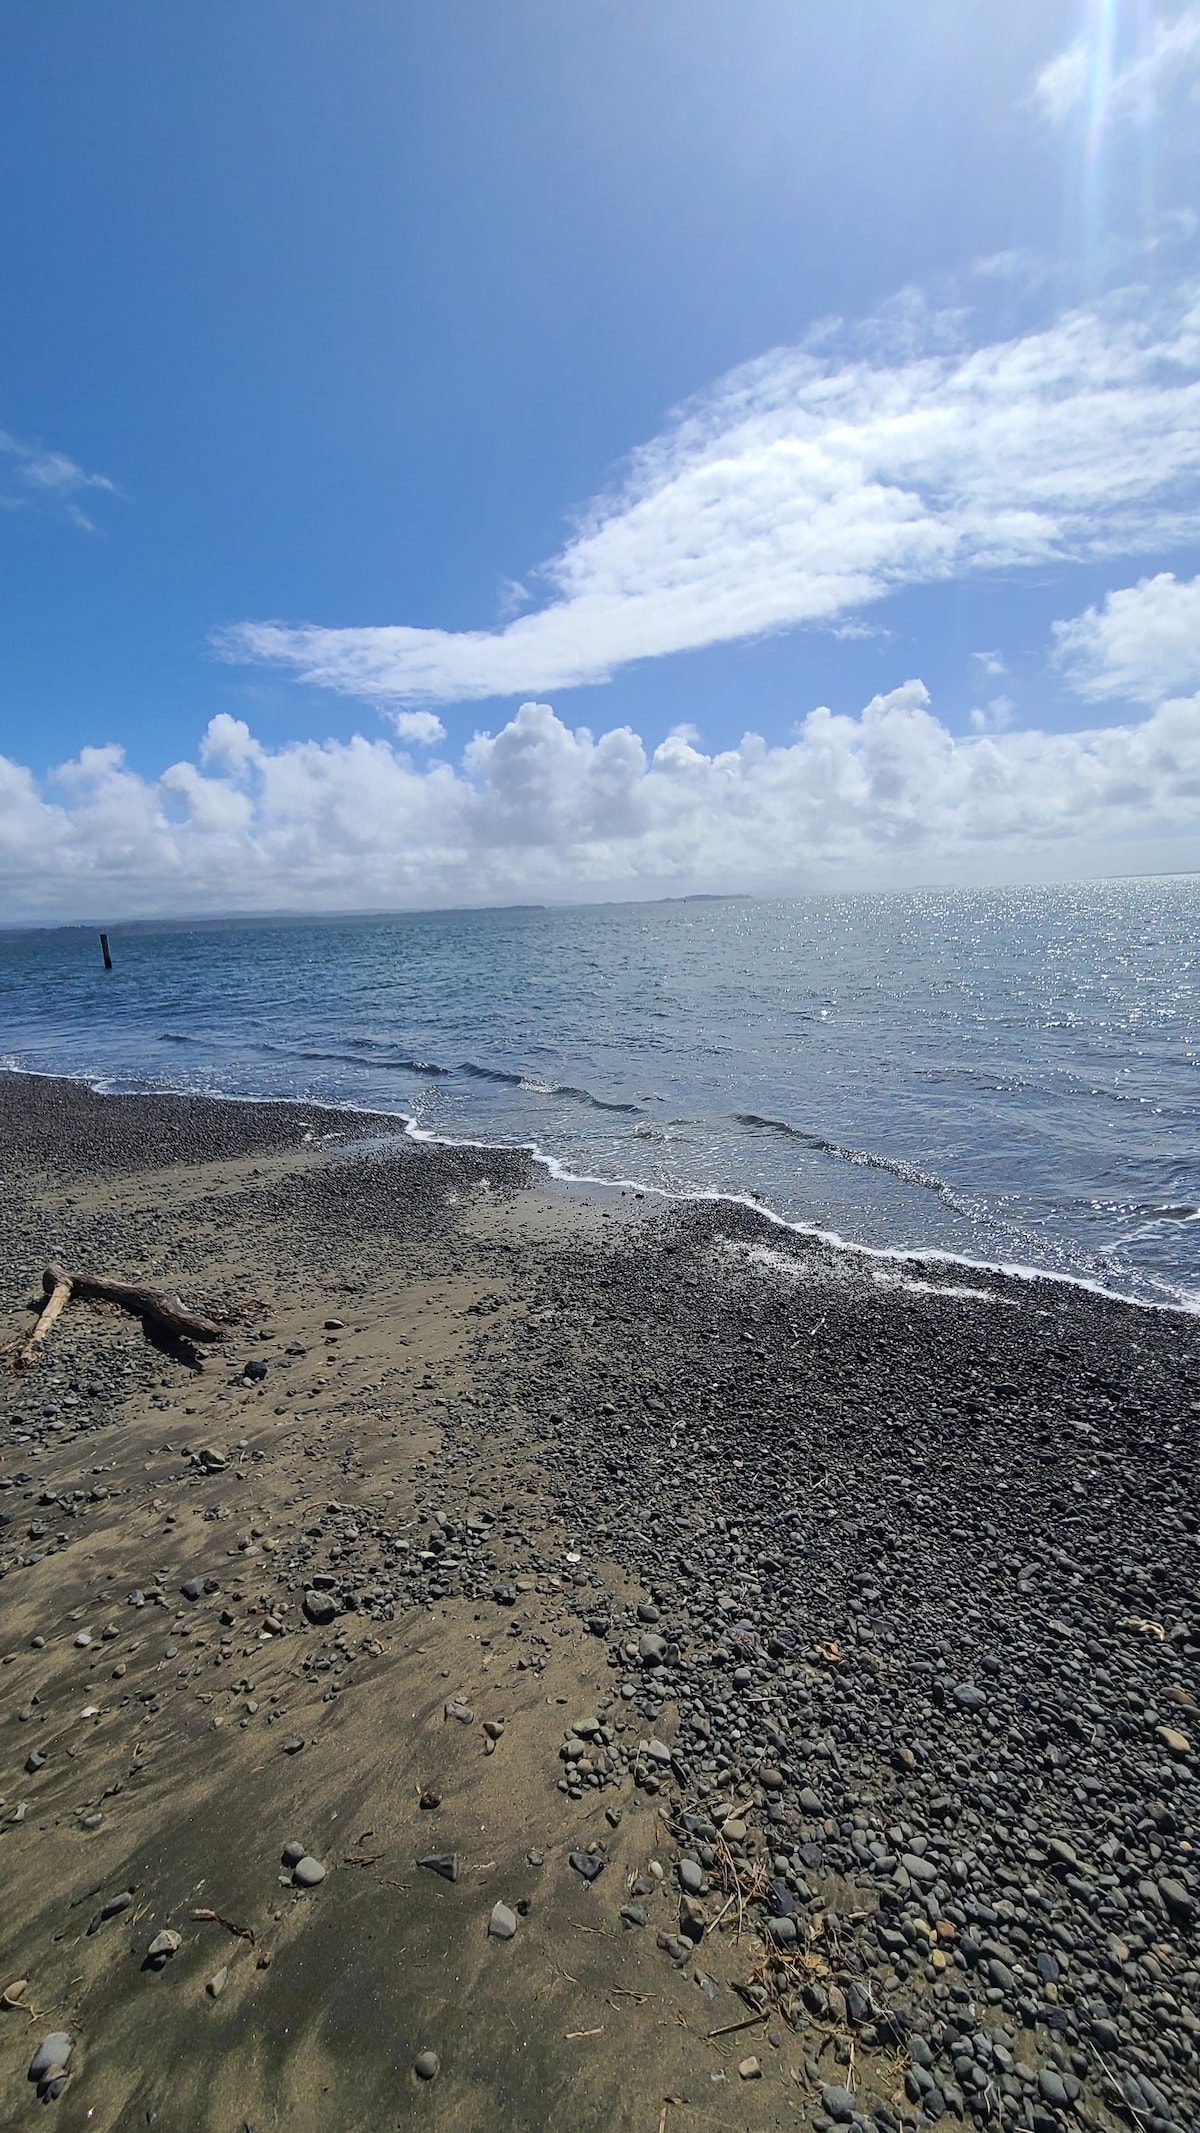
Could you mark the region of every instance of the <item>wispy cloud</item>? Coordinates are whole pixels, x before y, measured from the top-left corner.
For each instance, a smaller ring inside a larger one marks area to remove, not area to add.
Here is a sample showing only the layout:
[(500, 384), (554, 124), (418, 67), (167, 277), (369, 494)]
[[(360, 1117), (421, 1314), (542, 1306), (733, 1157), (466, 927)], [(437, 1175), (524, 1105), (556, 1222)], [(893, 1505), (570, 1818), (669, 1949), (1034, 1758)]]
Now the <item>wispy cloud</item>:
[(1004, 694), (992, 698), (986, 706), (973, 708), (969, 715), (970, 724), (974, 732), (981, 734), (1007, 731), (1014, 723), (1016, 707), (1012, 699)]
[(1025, 293), (1030, 293), (1043, 286), (1051, 278), (1051, 263), (1044, 255), (1028, 247), (1007, 249), (974, 259), (970, 271), (976, 277), (1006, 285)]
[(1101, 607), (1092, 606), (1079, 616), (1053, 624), (1054, 657), (1078, 694), (1091, 699), (1115, 698), (1136, 702), (1158, 702), (1168, 695), (1200, 687), (1200, 574), (1190, 581), (1178, 581), (1172, 573), (1161, 573), (1109, 594)]
[(1096, 8), (1090, 28), (1049, 61), (1033, 81), (1029, 101), (1051, 124), (1061, 124), (1076, 111), (1086, 109), (1093, 127), (1119, 116), (1149, 117), (1167, 88), (1200, 69), (1200, 7), (1191, 6), (1167, 21), (1152, 15), (1137, 50), (1120, 64), (1114, 63), (1112, 48), (1113, 15), (1110, 8)]
[(115, 485), (105, 475), (90, 473), (66, 455), (20, 439), (0, 429), (0, 505), (9, 509), (32, 508), (56, 510), (86, 531), (94, 529), (78, 499), (89, 490), (115, 493)]
[(735, 750), (706, 753), (694, 728), (681, 726), (651, 753), (628, 726), (600, 734), (566, 725), (547, 704), (528, 702), (496, 732), (477, 734), (458, 763), (422, 763), (384, 738), (266, 745), (226, 713), (212, 720), (197, 756), (149, 780), (132, 772), (116, 746), (88, 748), (47, 782), (0, 756), (0, 908), (13, 920), (239, 909), (343, 910), (737, 888), (778, 893), (822, 886), (894, 885), (932, 879), (989, 880), (1120, 868), (1131, 839), (1153, 840), (1154, 864), (1163, 864), (1163, 838), (1195, 831), (1200, 818), (1200, 698), (1167, 704), (1137, 723), (1071, 734), (1005, 731), (959, 740), (933, 714), (923, 685), (913, 681), (873, 699), (857, 717), (815, 709), (781, 747), (748, 732)]
[[(217, 646), (227, 658), (285, 665), (306, 681), (374, 700), (424, 705), (555, 690), (605, 680), (625, 664), (803, 625), (832, 626), (903, 587), (1072, 559), (1159, 551), (1200, 533), (1200, 299), (1189, 289), (1157, 308), (1135, 291), (1009, 341), (912, 354), (919, 321), (910, 305), (900, 321), (903, 353), (837, 354), (824, 328), (820, 347), (782, 348), (722, 379), (633, 457), (615, 492), (596, 499), (561, 552), (539, 573), (553, 597), (502, 627), (456, 632), (405, 625), (345, 628), (251, 621), (222, 633)], [(925, 339), (954, 339), (934, 321)]]

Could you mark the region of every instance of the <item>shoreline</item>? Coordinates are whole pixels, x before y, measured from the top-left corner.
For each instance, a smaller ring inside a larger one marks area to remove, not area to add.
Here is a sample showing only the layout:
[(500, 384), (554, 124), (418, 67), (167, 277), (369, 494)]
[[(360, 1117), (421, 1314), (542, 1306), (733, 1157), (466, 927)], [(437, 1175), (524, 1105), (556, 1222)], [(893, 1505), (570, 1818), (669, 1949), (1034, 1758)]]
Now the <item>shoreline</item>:
[(261, 1109), (300, 1109), (332, 1119), (362, 1123), (365, 1131), (354, 1139), (370, 1138), (367, 1130), (388, 1121), (388, 1137), (434, 1148), (457, 1149), (512, 1158), (524, 1157), (545, 1172), (550, 1183), (586, 1193), (631, 1195), (660, 1202), (667, 1208), (694, 1204), (738, 1207), (758, 1216), (766, 1226), (818, 1244), (830, 1250), (885, 1263), (939, 1265), (1026, 1281), (1058, 1283), (1140, 1310), (1200, 1318), (1200, 1295), (1169, 1300), (1127, 1295), (1094, 1278), (1016, 1260), (988, 1260), (934, 1246), (884, 1246), (858, 1241), (813, 1223), (784, 1216), (756, 1196), (706, 1188), (666, 1187), (631, 1178), (578, 1173), (534, 1142), (494, 1142), (437, 1134), (423, 1127), (409, 1114), (289, 1096), (246, 1096), (172, 1089), (153, 1092), (121, 1090), (100, 1086), (105, 1077), (73, 1076), (0, 1066), (0, 1090), (5, 1081), (47, 1081), (117, 1102), (142, 1101), (151, 1104), (212, 1105)]
[[(1199, 1606), (1200, 1326), (1065, 1282), (910, 1256), (887, 1264), (774, 1224), (748, 1204), (546, 1184), (530, 1153), (423, 1142), (328, 1106), (94, 1094), (80, 1082), (0, 1075), (0, 1834), (12, 1969), (47, 2020), (0, 2019), (0, 2092), (18, 2112), (29, 2054), (52, 2021), (74, 2040), (58, 2123), (201, 2128), (428, 2122), (437, 2128), (636, 2128), (672, 2126), (1052, 2133), (1190, 2133), (1200, 2122)], [(126, 1313), (71, 1301), (34, 1372), (15, 1377), (8, 1355), (47, 1257), (182, 1292), (224, 1332), (205, 1355), (155, 1346)], [(307, 1890), (281, 1862), (295, 1839), (326, 1869)], [(161, 1962), (146, 1951), (160, 1931), (182, 1936)]]

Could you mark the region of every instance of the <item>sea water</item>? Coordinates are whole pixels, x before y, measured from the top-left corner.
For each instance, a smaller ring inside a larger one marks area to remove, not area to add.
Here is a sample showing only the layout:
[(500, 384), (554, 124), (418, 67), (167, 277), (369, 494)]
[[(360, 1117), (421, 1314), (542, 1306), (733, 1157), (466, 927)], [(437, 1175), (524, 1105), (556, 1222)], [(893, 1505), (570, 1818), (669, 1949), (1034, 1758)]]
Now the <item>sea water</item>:
[(1200, 876), (1067, 886), (681, 902), (110, 928), (115, 968), (105, 973), (94, 931), (0, 932), (0, 1063), (122, 1090), (169, 1089), (229, 1097), (291, 1097), (380, 1110), (433, 1136), (532, 1146), (570, 1173), (665, 1189), (751, 1196), (780, 1217), (874, 1247), (927, 1250), (1069, 1274), (1147, 1301), (1200, 1304)]

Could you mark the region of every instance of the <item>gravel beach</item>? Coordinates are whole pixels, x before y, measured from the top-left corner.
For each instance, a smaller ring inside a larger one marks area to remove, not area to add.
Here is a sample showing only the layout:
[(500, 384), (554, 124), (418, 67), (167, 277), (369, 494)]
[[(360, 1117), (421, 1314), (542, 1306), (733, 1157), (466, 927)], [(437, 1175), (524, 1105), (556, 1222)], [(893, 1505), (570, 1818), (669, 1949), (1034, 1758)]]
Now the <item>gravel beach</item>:
[[(525, 1153), (414, 1144), (385, 1119), (300, 1105), (98, 1096), (76, 1083), (0, 1075), (0, 1855), (7, 1974), (0, 1978), (0, 2121), (17, 2124), (43, 2099), (65, 2128), (455, 2127), (774, 2128), (1200, 2129), (1200, 1321), (1043, 1279), (831, 1249), (738, 1206), (554, 1186)], [(176, 1346), (115, 1305), (71, 1299), (32, 1370), (16, 1371), (50, 1261), (175, 1293), (220, 1326), (218, 1341)]]

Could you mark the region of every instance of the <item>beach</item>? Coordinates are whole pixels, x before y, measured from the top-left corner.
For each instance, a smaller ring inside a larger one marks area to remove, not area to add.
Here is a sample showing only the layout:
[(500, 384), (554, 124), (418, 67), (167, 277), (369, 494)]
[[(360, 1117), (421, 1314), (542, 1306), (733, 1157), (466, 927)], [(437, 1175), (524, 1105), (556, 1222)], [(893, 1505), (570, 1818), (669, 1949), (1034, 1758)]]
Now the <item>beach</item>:
[[(733, 1202), (556, 1183), (525, 1151), (417, 1142), (386, 1117), (311, 1104), (95, 1094), (80, 1082), (0, 1074), (0, 1870), (6, 1931), (0, 2014), (0, 2118), (18, 2124), (38, 2101), (29, 2061), (47, 2035), (71, 2040), (40, 2086), (63, 2128), (483, 2127), (680, 2129), (974, 2124), (1049, 2132), (1200, 2127), (1199, 1318), (1012, 1271), (838, 1248)], [(50, 1261), (178, 1295), (220, 1328), (213, 1342), (172, 1344), (117, 1306), (72, 1297), (32, 1369), (17, 1371)]]

